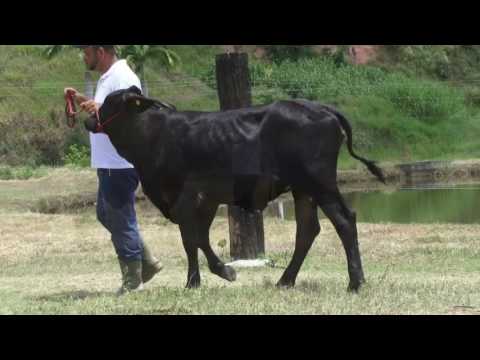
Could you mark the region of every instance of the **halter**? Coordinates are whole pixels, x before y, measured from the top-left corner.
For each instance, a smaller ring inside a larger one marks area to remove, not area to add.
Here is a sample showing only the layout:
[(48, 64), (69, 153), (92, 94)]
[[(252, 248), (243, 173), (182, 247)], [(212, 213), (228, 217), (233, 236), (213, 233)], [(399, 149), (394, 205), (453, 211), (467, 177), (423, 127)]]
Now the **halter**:
[(105, 133), (104, 130), (105, 126), (123, 113), (123, 111), (121, 111), (117, 113), (109, 118), (102, 124), (100, 121), (99, 115), (98, 111), (96, 111), (96, 115), (97, 121), (96, 131), (99, 133)]

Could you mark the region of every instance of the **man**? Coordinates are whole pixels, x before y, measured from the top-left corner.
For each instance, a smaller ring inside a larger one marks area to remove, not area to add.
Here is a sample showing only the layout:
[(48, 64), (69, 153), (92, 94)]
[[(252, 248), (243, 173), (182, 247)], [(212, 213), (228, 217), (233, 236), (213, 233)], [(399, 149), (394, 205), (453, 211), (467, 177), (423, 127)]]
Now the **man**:
[[(122, 275), (122, 285), (117, 293), (119, 295), (129, 292), (142, 290), (144, 284), (163, 268), (161, 263), (152, 255), (139, 233), (134, 205), (135, 201), (135, 192), (139, 183), (139, 178), (133, 166), (119, 155), (111, 143), (107, 135), (90, 133), (91, 153), (91, 166), (97, 169), (99, 184), (97, 202), (97, 217), (100, 222), (111, 234), (111, 239), (118, 257)], [(89, 99), (73, 88), (66, 88), (65, 92), (72, 91), (76, 102), (83, 110), (89, 113), (96, 113), (108, 95), (115, 91), (128, 88), (134, 85), (141, 89), (140, 80), (130, 68), (125, 60), (118, 59), (113, 45), (84, 45), (75, 47), (83, 49), (84, 55), (84, 61), (89, 71), (98, 71), (102, 75), (98, 81), (94, 99)]]

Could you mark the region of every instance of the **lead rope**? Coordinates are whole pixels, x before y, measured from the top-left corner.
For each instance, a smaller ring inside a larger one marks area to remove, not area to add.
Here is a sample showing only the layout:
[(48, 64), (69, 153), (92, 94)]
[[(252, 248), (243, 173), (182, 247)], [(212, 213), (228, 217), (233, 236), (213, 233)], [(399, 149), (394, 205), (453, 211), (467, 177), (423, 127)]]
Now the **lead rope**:
[[(75, 92), (71, 90), (68, 90), (65, 95), (65, 99), (66, 103), (65, 112), (67, 119), (67, 124), (70, 128), (74, 128), (76, 124), (76, 115), (77, 115), (83, 111), (83, 109), (82, 109), (78, 111), (76, 109), (74, 97), (75, 97)], [(103, 126), (105, 125), (100, 124), (99, 120), (99, 113), (97, 109), (95, 112), (97, 120), (97, 122), (101, 131), (99, 132), (103, 132)]]
[(65, 93), (65, 99), (66, 103), (65, 112), (67, 120), (67, 124), (70, 128), (74, 128), (76, 124), (76, 115), (78, 114), (83, 110), (77, 111), (76, 108), (74, 99), (75, 95), (75, 91), (69, 90)]

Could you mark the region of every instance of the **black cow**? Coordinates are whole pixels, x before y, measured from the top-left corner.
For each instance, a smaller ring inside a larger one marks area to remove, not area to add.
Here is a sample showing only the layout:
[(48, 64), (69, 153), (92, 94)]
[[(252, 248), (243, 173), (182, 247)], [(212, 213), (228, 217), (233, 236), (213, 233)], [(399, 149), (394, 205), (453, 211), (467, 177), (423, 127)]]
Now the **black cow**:
[(248, 210), (263, 210), (271, 200), (288, 191), (294, 194), (297, 228), (294, 256), (277, 285), (289, 287), (294, 286), (298, 272), (315, 238), (321, 232), (316, 210), (318, 205), (334, 225), (346, 251), (350, 281), (348, 289), (357, 291), (364, 280), (357, 238), (356, 216), (346, 205), (337, 187), (337, 157), (346, 133), (349, 153), (364, 164), (380, 181), (385, 182), (382, 172), (373, 162), (357, 156), (352, 149), (352, 132), (348, 121), (336, 110), (318, 103), (304, 100), (278, 101), (268, 105), (221, 112), (176, 111), (175, 107), (142, 96), (139, 89), (133, 87), (127, 90), (116, 91), (107, 97), (97, 116), (85, 120), (86, 129), (95, 133), (105, 131), (118, 153), (134, 165), (139, 174), (144, 192), (165, 217), (179, 225), (183, 242), (188, 258), (187, 288), (200, 286), (198, 249), (203, 250), (212, 273), (230, 281), (236, 280), (236, 272), (216, 256), (209, 243), (209, 229), (220, 204), (238, 205)]

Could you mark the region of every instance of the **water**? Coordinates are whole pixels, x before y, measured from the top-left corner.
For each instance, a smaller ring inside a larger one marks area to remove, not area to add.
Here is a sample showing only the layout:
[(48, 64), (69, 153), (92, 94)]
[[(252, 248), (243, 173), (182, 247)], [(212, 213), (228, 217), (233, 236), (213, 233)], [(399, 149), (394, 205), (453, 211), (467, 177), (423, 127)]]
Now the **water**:
[[(344, 194), (344, 198), (349, 206), (357, 212), (357, 222), (380, 223), (388, 222), (397, 223), (441, 223), (474, 224), (480, 223), (480, 183), (464, 185), (447, 185), (433, 184), (403, 187), (393, 191), (352, 192)], [(283, 205), (284, 219), (291, 220), (295, 219), (293, 199), (289, 198), (279, 201)], [(279, 205), (273, 202), (264, 212), (264, 216), (279, 216)], [(323, 214), (319, 209), (319, 217), (324, 218)]]
[(434, 185), (419, 187), (400, 188), (396, 191), (388, 193), (384, 192), (363, 192), (344, 194), (347, 202), (357, 213), (357, 221), (375, 223), (383, 222), (404, 223), (446, 223), (469, 224), (480, 223), (480, 184), (470, 185), (448, 186)]

